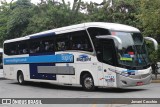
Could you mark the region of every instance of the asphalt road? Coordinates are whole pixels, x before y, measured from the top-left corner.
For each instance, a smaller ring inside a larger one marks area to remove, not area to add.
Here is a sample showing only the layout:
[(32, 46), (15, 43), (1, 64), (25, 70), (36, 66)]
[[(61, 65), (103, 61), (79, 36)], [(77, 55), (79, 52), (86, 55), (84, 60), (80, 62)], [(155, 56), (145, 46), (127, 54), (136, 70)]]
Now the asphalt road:
[[(67, 86), (55, 85), (47, 83), (40, 83), (32, 82), (28, 82), (24, 85), (23, 86), (18, 84), (17, 81), (13, 80), (8, 80), (1, 78), (0, 81), (0, 98), (160, 98), (160, 84), (158, 83), (151, 83), (153, 84), (143, 86), (135, 87), (120, 89), (112, 89), (100, 88), (93, 92), (88, 92), (84, 91), (81, 87), (77, 86)], [(131, 104), (105, 104), (101, 105), (97, 104), (85, 104), (83, 106), (88, 107), (135, 107), (135, 105)], [(82, 106), (81, 104), (77, 105), (79, 104), (74, 105), (68, 104), (63, 105), (57, 104), (59, 105), (52, 105), (55, 107), (76, 107), (74, 106), (82, 107)], [(0, 105), (0, 107), (28, 107), (28, 105)], [(136, 106), (144, 107), (148, 106), (149, 107), (156, 107), (159, 105), (155, 104), (141, 104)], [(50, 107), (50, 105), (34, 105), (31, 107)]]

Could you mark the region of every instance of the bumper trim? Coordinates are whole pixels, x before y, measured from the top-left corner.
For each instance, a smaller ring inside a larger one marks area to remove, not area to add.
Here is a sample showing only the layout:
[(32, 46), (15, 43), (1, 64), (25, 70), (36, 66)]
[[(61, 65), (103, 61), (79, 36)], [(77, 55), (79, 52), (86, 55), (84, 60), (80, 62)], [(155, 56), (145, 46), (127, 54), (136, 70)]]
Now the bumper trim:
[(130, 77), (127, 77), (117, 74), (117, 87), (121, 88), (122, 87), (127, 87), (136, 86), (140, 86), (136, 84), (140, 82), (144, 83), (143, 84), (143, 85), (150, 84), (152, 79), (151, 78), (151, 74), (149, 74), (137, 75), (136, 77), (136, 74), (134, 78), (134, 76)]

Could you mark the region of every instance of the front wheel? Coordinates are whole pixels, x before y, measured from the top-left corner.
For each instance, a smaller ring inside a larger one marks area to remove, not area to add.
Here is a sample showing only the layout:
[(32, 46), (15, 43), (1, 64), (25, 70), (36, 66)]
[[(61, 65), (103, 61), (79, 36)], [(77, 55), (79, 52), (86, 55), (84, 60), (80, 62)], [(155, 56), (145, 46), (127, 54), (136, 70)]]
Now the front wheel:
[(18, 74), (17, 79), (19, 84), (22, 85), (23, 85), (25, 81), (24, 82), (24, 77), (22, 72)]
[(85, 74), (82, 79), (82, 86), (85, 90), (89, 91), (93, 91), (95, 88), (93, 79), (91, 75), (87, 74)]

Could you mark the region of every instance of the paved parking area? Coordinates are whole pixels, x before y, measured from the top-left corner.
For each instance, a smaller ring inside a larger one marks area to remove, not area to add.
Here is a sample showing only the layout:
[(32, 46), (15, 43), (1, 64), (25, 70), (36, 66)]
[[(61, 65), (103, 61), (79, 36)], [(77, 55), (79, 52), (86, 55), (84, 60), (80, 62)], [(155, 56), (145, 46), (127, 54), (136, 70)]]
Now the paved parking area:
[[(27, 82), (26, 85), (20, 85), (14, 80), (8, 80), (0, 78), (0, 98), (160, 98), (160, 84), (158, 83), (151, 83), (153, 84), (143, 86), (126, 88), (120, 89), (112, 89), (100, 88), (93, 92), (88, 92), (84, 91), (81, 87), (77, 86), (67, 86), (55, 85), (47, 83), (41, 83), (31, 82)], [(84, 107), (136, 107), (132, 104), (98, 104), (95, 103), (91, 104), (83, 104)], [(59, 104), (57, 105), (56, 103), (55, 107), (78, 107), (82, 107), (82, 105), (80, 104), (67, 104), (63, 105)], [(28, 105), (0, 105), (0, 107), (28, 107)], [(153, 104), (139, 104), (141, 105), (136, 105), (136, 106), (145, 107), (156, 107), (159, 105)], [(50, 105), (34, 105), (31, 107), (50, 107)]]

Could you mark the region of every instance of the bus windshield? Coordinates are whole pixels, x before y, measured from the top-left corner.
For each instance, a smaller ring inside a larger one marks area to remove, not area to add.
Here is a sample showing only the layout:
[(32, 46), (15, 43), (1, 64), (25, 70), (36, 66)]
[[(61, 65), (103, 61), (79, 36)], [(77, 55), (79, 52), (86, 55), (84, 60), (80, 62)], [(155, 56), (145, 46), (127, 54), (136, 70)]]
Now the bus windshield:
[(145, 43), (143, 37), (140, 32), (136, 33), (122, 32), (114, 32), (116, 31), (113, 32), (111, 33), (119, 37), (122, 41), (122, 49), (120, 50), (118, 50), (118, 61), (120, 65), (134, 67), (142, 67), (147, 66), (149, 65), (149, 61), (148, 54)]

